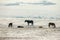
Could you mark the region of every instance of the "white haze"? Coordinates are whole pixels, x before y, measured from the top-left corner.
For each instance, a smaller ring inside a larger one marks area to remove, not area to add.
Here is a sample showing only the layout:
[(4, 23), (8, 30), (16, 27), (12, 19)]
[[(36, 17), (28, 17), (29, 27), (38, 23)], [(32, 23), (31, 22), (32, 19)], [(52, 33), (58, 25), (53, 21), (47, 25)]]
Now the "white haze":
[[(60, 10), (59, 12), (60, 8), (60, 0), (47, 0), (45, 1), (56, 3), (56, 5), (18, 5), (12, 6), (14, 5), (10, 6), (0, 6), (0, 17), (7, 17), (20, 16), (39, 16), (52, 17), (59, 17), (60, 15)], [(0, 2), (1, 3), (5, 4), (8, 3), (21, 2), (39, 2), (40, 1), (40, 2), (44, 0), (21, 0), (22, 1), (14, 0), (8, 0), (4, 1), (4, 0)]]

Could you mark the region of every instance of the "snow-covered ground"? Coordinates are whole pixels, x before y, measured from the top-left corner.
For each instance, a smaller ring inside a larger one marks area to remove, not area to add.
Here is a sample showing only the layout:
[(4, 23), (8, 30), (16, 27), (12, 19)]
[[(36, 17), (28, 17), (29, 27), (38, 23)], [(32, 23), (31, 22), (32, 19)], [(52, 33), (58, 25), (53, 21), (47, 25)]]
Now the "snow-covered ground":
[[(54, 19), (40, 19), (26, 18), (0, 18), (0, 40), (60, 40), (60, 20)], [(23, 22), (27, 19), (32, 19), (34, 22), (34, 26), (27, 26), (27, 23)], [(49, 22), (54, 22), (56, 24), (56, 28), (49, 28), (48, 25)], [(12, 22), (13, 23), (13, 27), (11, 28), (8, 27), (8, 23), (9, 23)], [(18, 25), (24, 26), (24, 28), (17, 28)], [(44, 27), (42, 28), (37, 28), (40, 26)]]
[(60, 25), (60, 20), (56, 19), (42, 19), (30, 18), (0, 18), (0, 27), (3, 26), (1, 27), (6, 27), (4, 26), (8, 27), (8, 25), (11, 21), (12, 22), (14, 27), (18, 26), (18, 25), (22, 26), (20, 25), (27, 26), (27, 23), (25, 22), (23, 22), (27, 19), (35, 21), (34, 22), (34, 26), (41, 26), (48, 27), (48, 23), (51, 22), (55, 23), (58, 28)]

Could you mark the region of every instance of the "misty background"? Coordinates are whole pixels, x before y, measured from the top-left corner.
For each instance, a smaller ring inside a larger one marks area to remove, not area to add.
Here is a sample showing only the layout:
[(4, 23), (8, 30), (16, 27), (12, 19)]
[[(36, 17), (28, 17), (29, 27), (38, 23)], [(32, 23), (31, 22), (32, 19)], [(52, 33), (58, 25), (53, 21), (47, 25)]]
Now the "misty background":
[[(55, 17), (60, 18), (60, 0), (0, 0), (0, 17), (18, 17), (16, 18), (21, 17), (46, 17), (46, 18), (50, 17), (53, 18), (51, 17), (57, 18)], [(55, 4), (54, 5), (54, 3), (55, 3)]]

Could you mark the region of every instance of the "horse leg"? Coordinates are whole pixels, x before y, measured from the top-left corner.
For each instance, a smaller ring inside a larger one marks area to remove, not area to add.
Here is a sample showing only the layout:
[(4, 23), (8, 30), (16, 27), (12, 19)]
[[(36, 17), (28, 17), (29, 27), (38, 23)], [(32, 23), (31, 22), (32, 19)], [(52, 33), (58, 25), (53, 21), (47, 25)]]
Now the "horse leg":
[(10, 24), (7, 26), (10, 27)]
[(33, 27), (33, 22), (32, 25)]
[(11, 26), (12, 28), (12, 25)]
[(50, 24), (48, 25), (49, 27), (50, 29)]
[(54, 25), (54, 28), (56, 28), (56, 25)]
[(29, 27), (29, 22), (28, 25)]

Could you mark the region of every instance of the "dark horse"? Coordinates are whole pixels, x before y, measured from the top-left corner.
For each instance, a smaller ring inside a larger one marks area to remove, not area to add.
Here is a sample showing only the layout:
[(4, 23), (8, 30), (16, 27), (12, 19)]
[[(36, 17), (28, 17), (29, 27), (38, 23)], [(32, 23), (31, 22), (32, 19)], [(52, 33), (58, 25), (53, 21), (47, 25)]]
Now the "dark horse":
[(55, 29), (56, 27), (55, 23), (51, 23), (51, 21), (48, 25), (50, 28), (50, 26), (54, 26)]
[(12, 27), (13, 25), (13, 23), (9, 23), (8, 27)]
[(24, 21), (28, 23), (28, 26), (30, 22), (32, 26), (33, 24), (33, 20), (26, 20)]

